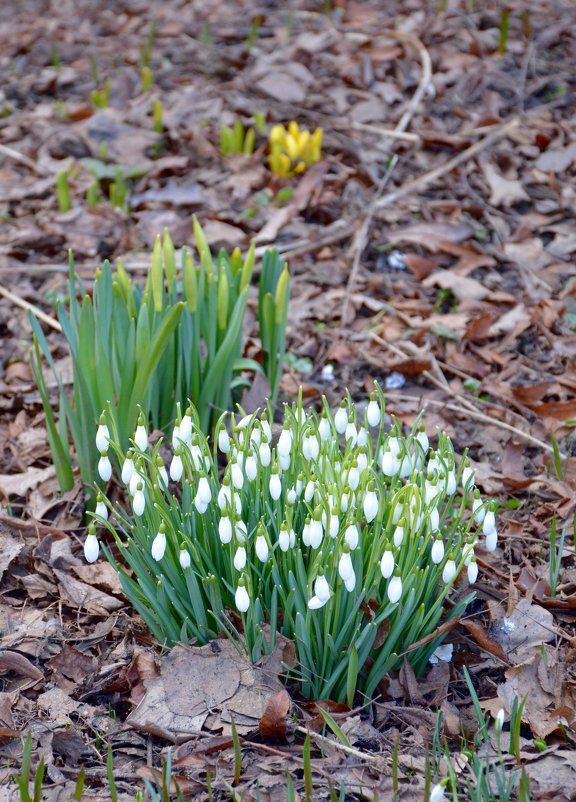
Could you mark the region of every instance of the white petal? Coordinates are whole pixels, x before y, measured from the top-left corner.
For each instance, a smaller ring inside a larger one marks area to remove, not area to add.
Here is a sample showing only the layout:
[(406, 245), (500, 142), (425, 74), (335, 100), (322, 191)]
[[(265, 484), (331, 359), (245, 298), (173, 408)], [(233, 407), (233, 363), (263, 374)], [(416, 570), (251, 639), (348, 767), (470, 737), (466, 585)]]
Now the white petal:
[(399, 601), (402, 595), (402, 582), (401, 577), (397, 576), (393, 576), (390, 580), (387, 591), (388, 598), (391, 603), (395, 603)]
[(250, 603), (250, 599), (247, 590), (244, 586), (239, 586), (236, 591), (235, 596), (235, 603), (238, 610), (243, 613), (249, 609)]
[(152, 556), (154, 560), (159, 561), (163, 558), (166, 550), (166, 535), (162, 532), (158, 532), (152, 544), (151, 551)]
[(140, 451), (145, 451), (148, 445), (148, 439), (146, 430), (143, 425), (138, 425), (134, 437), (134, 441), (136, 445)]
[(94, 563), (97, 559), (99, 555), (99, 543), (96, 535), (88, 534), (85, 540), (84, 547), (84, 554), (85, 558), (88, 563)]

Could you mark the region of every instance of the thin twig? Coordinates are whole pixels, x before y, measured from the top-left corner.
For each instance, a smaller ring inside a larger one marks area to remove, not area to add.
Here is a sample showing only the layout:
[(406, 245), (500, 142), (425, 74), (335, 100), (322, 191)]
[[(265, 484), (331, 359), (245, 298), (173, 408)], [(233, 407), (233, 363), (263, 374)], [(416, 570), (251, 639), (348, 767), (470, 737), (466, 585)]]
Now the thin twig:
[(28, 157), (13, 149), (0, 143), (0, 155), (4, 155), (4, 156), (20, 163), (24, 165), (39, 175), (46, 177), (49, 173), (43, 168), (42, 168), (35, 162)]
[(2, 285), (0, 285), (0, 295), (5, 297), (5, 298), (21, 308), (31, 312), (34, 316), (55, 330), (61, 332), (62, 330), (60, 323), (56, 320), (45, 313), (34, 305), (16, 295)]
[(364, 761), (368, 761), (380, 766), (382, 766), (382, 758), (365, 753), (350, 746), (348, 746), (338, 741), (333, 740), (302, 726), (297, 726), (293, 729), (305, 735), (310, 735), (311, 738), (322, 744), (328, 743), (337, 749), (354, 756)]
[(354, 130), (361, 130), (374, 133), (384, 138), (388, 138), (417, 143), (421, 142), (421, 137), (417, 134), (404, 131), (400, 131), (395, 129), (383, 128), (376, 125), (353, 121), (351, 125)]
[[(359, 268), (361, 257), (367, 242), (371, 223), (387, 183), (398, 160), (398, 156), (394, 156), (377, 188), (376, 195), (369, 207), (363, 222), (353, 242), (350, 250), (353, 260), (342, 311), (342, 321), (347, 321), (350, 301)], [(405, 111), (394, 130), (398, 133), (405, 132), (411, 121), (419, 104), (428, 88), (432, 77), (432, 64), (430, 56), (426, 48), (416, 36), (397, 32), (384, 32), (406, 44), (411, 45), (419, 52), (422, 68), (420, 82)]]

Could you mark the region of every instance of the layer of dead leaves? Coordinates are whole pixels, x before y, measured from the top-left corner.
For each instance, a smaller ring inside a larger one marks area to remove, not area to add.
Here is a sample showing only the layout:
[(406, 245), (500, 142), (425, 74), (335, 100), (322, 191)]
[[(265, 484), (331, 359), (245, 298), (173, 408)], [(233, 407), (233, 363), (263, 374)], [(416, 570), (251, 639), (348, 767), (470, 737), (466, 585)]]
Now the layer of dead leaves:
[[(525, 696), (521, 750), (534, 799), (568, 799), (574, 784), (576, 571), (571, 527), (576, 490), (576, 417), (575, 144), (575, 9), (568, 0), (509, 2), (510, 35), (501, 54), (501, 3), (449, 0), (443, 13), (423, 0), (348, 2), (286, 4), (139, 2), (60, 4), (27, 0), (0, 24), (0, 285), (50, 312), (50, 301), (65, 292), (65, 249), (72, 248), (87, 281), (103, 258), (121, 255), (135, 275), (147, 263), (142, 251), (166, 225), (178, 246), (191, 242), (190, 213), (197, 212), (212, 244), (230, 246), (275, 242), (287, 253), (295, 279), (288, 334), (292, 357), (282, 385), (289, 398), (302, 382), (306, 399), (337, 398), (346, 387), (359, 396), (377, 379), (387, 388), (389, 411), (409, 426), (424, 405), (430, 435), (439, 427), (470, 452), (481, 490), (509, 503), (500, 515), (501, 543), (495, 555), (482, 554), (477, 606), (453, 633), (454, 663), (439, 663), (417, 680), (408, 665), (381, 685), (378, 703), (352, 712), (327, 700), (308, 704), (278, 687), (281, 658), (252, 670), (220, 641), (213, 650), (185, 647), (164, 656), (122, 599), (116, 576), (105, 563), (87, 567), (81, 559), (82, 494), (58, 495), (39, 403), (28, 362), (29, 326), (25, 314), (4, 299), (0, 303), (0, 492), (5, 505), (0, 532), (0, 784), (10, 781), (21, 755), (23, 732), (32, 731), (37, 758), (45, 757), (51, 799), (69, 799), (79, 764), (84, 765), (92, 799), (104, 799), (106, 744), (113, 748), (121, 798), (130, 799), (142, 776), (156, 777), (160, 751), (172, 742), (176, 779), (188, 798), (206, 799), (206, 773), (230, 783), (235, 770), (229, 722), (234, 718), (242, 739), (244, 799), (251, 799), (258, 780), (261, 799), (284, 799), (287, 771), (302, 785), (302, 728), (322, 731), (321, 705), (348, 736), (353, 752), (340, 749), (333, 737), (312, 753), (316, 788), (345, 782), (348, 798), (391, 795), (390, 754), (399, 736), (401, 799), (422, 799), (425, 748), (429, 747), (438, 707), (453, 746), (474, 724), (461, 666), (467, 664), (486, 711), (510, 710), (514, 696)], [(219, 157), (218, 127), (262, 111), (270, 124), (296, 118), (302, 125), (325, 128), (324, 161), (293, 185), (293, 197), (278, 201), (279, 184), (267, 173), (263, 139), (253, 157)], [(104, 197), (93, 210), (83, 201), (91, 179), (86, 158), (130, 169), (128, 214), (113, 210)], [(422, 67), (417, 36), (431, 57), (432, 79), (409, 124), (410, 139), (389, 139), (419, 84)], [(548, 541), (552, 518), (568, 526), (556, 596), (549, 585)], [(60, 171), (69, 170), (73, 209), (58, 213), (53, 182)], [(95, 109), (89, 93), (110, 78), (109, 108)], [(139, 70), (148, 49), (155, 84), (143, 94)], [(158, 98), (164, 105), (164, 133), (152, 131), (152, 106)], [(70, 371), (62, 341), (50, 333), (56, 361)], [(510, 121), (506, 133), (484, 148), (482, 141)], [(550, 748), (540, 755), (531, 738), (546, 738)], [(385, 186), (380, 182), (392, 156), (398, 158)], [(358, 236), (370, 208), (372, 214), (366, 237)], [(559, 444), (560, 466), (552, 453), (551, 437)], [(246, 402), (260, 402), (258, 388)]]

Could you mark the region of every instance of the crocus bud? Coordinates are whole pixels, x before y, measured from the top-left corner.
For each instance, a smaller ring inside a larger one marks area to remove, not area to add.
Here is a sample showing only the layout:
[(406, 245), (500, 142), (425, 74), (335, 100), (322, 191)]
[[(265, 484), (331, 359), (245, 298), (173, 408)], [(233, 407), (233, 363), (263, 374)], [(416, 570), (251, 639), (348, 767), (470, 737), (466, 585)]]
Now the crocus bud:
[(191, 558), (189, 553), (185, 546), (181, 544), (179, 555), (179, 561), (181, 566), (184, 571), (189, 568), (191, 564)]
[(366, 416), (369, 426), (373, 428), (377, 427), (380, 423), (381, 419), (381, 412), (379, 404), (377, 398), (377, 393), (373, 392), (370, 397), (370, 401), (367, 407)]
[(108, 457), (106, 452), (102, 452), (100, 459), (98, 463), (98, 472), (102, 480), (106, 482), (110, 480), (112, 473), (112, 468), (111, 463)]
[(108, 508), (104, 500), (104, 496), (99, 492), (97, 496), (97, 501), (95, 510), (95, 514), (105, 520), (109, 519), (108, 518)]
[(391, 577), (394, 571), (395, 565), (394, 557), (391, 549), (386, 549), (383, 554), (381, 559), (380, 566), (381, 571), (383, 578), (388, 579)]
[(348, 423), (348, 415), (346, 410), (347, 404), (343, 399), (334, 417), (334, 423), (336, 430), (338, 434), (343, 434), (346, 430)]
[(99, 553), (99, 543), (95, 533), (95, 528), (90, 527), (84, 543), (84, 554), (85, 558), (88, 563), (93, 563), (98, 559)]
[(439, 536), (435, 540), (431, 550), (431, 558), (433, 563), (437, 565), (441, 563), (444, 557), (445, 550), (443, 541)]
[(399, 573), (392, 576), (388, 585), (387, 592), (388, 597), (390, 602), (394, 604), (398, 602), (402, 595), (402, 580)]
[(104, 415), (102, 414), (99, 420), (99, 425), (97, 429), (95, 441), (97, 450), (101, 453), (107, 451), (109, 447), (109, 439), (110, 435), (109, 430), (106, 424)]
[(241, 613), (245, 613), (249, 609), (250, 603), (250, 599), (247, 590), (245, 586), (245, 581), (241, 578), (235, 593), (235, 603), (237, 608)]
[(152, 556), (155, 561), (160, 561), (164, 556), (166, 549), (166, 541), (165, 528), (163, 524), (160, 524), (158, 531), (152, 543), (151, 552)]

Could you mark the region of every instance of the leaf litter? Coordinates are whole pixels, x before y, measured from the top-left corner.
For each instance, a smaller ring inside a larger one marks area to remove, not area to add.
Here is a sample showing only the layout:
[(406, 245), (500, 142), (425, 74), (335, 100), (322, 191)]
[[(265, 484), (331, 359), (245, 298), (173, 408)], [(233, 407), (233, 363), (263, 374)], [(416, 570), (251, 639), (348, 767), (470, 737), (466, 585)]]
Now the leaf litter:
[[(576, 504), (576, 283), (574, 279), (574, 74), (576, 17), (572, 3), (508, 2), (510, 30), (503, 54), (499, 51), (500, 5), (450, 2), (444, 11), (418, 1), (333, 3), (328, 10), (297, 0), (285, 8), (267, 6), (254, 37), (238, 3), (191, 4), (118, 2), (113, 12), (89, 1), (68, 17), (64, 6), (50, 10), (55, 25), (48, 33), (35, 2), (28, 0), (0, 27), (0, 285), (51, 314), (51, 300), (66, 293), (66, 248), (72, 247), (86, 281), (104, 258), (120, 257), (136, 277), (143, 264), (139, 253), (167, 224), (178, 247), (191, 239), (190, 214), (196, 211), (214, 247), (273, 241), (287, 254), (294, 279), (283, 390), (289, 398), (302, 382), (307, 400), (369, 389), (376, 378), (387, 387), (389, 412), (409, 426), (424, 406), (428, 422), (449, 432), (458, 446), (468, 447), (481, 489), (502, 499), (502, 539), (496, 553), (478, 555), (483, 569), (474, 613), (450, 634), (454, 661), (431, 666), (421, 680), (410, 674), (409, 663), (383, 683), (373, 708), (335, 709), (329, 700), (318, 700), (346, 735), (355, 754), (345, 753), (327, 728), (328, 750), (314, 741), (312, 764), (318, 788), (342, 780), (349, 796), (391, 794), (390, 769), (395, 737), (401, 738), (400, 799), (423, 799), (422, 748), (429, 748), (437, 707), (444, 711), (444, 729), (457, 750), (462, 725), (470, 726), (470, 703), (463, 693), (461, 666), (467, 664), (488, 711), (510, 710), (514, 695), (525, 696), (522, 757), (536, 798), (568, 799), (574, 784), (574, 600), (576, 577), (571, 522)], [(0, 538), (0, 748), (4, 762), (19, 765), (22, 731), (30, 727), (38, 753), (47, 761), (51, 799), (68, 798), (81, 761), (93, 799), (106, 799), (105, 752), (111, 744), (123, 799), (156, 770), (169, 742), (181, 741), (173, 753), (178, 782), (192, 798), (206, 798), (206, 769), (234, 776), (231, 718), (242, 727), (243, 789), (252, 795), (259, 777), (262, 799), (280, 798), (286, 770), (302, 777), (302, 736), (293, 723), (321, 731), (326, 719), (298, 698), (297, 684), (281, 689), (279, 662), (263, 681), (219, 639), (217, 655), (185, 646), (163, 655), (136, 615), (128, 609), (108, 565), (86, 566), (81, 559), (82, 506), (78, 492), (59, 497), (43, 427), (41, 408), (28, 368), (30, 333), (25, 312), (4, 297), (0, 299), (2, 362), (0, 374)], [(259, 142), (254, 157), (227, 160), (219, 157), (218, 126), (264, 112), (268, 125), (293, 119), (325, 131), (323, 162), (293, 184), (291, 197), (280, 201)], [(409, 106), (423, 69), (414, 46), (388, 32), (417, 36), (432, 60), (431, 84), (411, 114), (406, 139), (389, 137)], [(553, 516), (568, 528), (555, 590), (549, 585), (549, 534)], [(128, 205), (123, 211), (109, 205), (107, 172), (126, 174)], [(351, 291), (352, 240), (376, 202)], [(72, 211), (59, 212), (53, 183), (60, 171), (69, 171)], [(153, 87), (142, 90), (139, 61), (149, 41)], [(95, 109), (89, 94), (110, 77), (110, 106)], [(226, 658), (226, 683), (194, 666)], [(94, 208), (85, 204), (93, 170), (101, 176), (101, 196)], [(163, 134), (153, 133), (153, 100), (164, 106)], [(62, 340), (53, 331), (48, 335), (55, 359), (63, 359)], [(194, 685), (174, 686), (172, 660)], [(378, 188), (391, 154), (398, 157), (387, 186)], [(532, 737), (547, 738), (548, 750), (540, 755), (530, 746)], [(514, 119), (519, 122), (484, 146), (485, 138)], [(209, 679), (216, 693), (207, 710)]]

